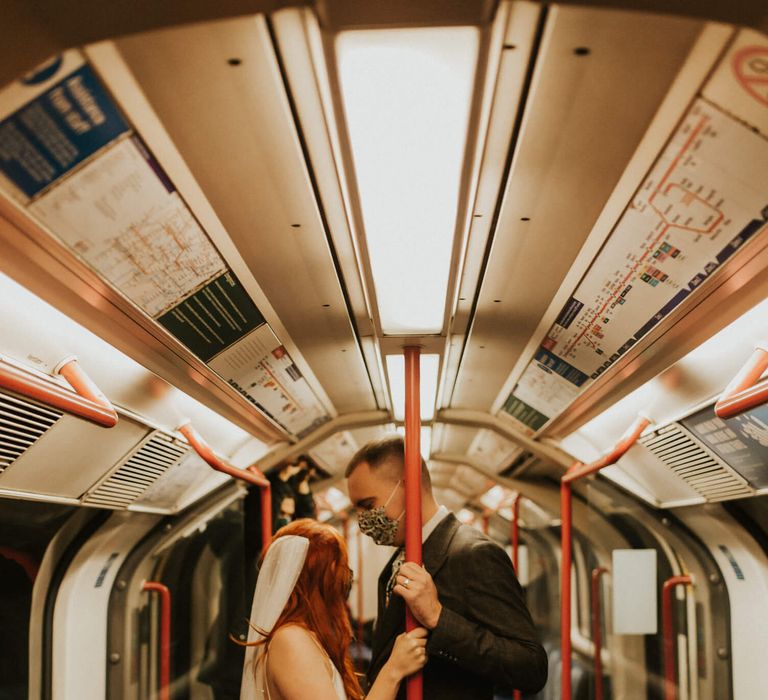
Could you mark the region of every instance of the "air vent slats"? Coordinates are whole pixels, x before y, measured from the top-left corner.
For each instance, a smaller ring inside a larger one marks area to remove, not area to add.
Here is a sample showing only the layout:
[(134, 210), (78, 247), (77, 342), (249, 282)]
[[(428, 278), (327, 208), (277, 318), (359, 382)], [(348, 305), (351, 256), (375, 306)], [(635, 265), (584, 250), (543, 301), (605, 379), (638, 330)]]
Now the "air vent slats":
[(640, 439), (640, 443), (660, 460), (702, 497), (709, 501), (719, 501), (751, 495), (753, 491), (745, 479), (738, 474), (683, 427), (675, 423)]
[(123, 508), (135, 501), (161, 476), (184, 456), (188, 448), (161, 431), (156, 431), (149, 436), (121, 463), (115, 467), (109, 475), (86, 494), (81, 501), (86, 504), (111, 508)]
[(698, 454), (694, 453), (683, 458), (671, 459), (663, 459), (668, 465), (681, 471), (697, 468), (711, 464), (711, 459), (708, 457), (703, 457)]
[(39, 405), (9, 394), (0, 393), (0, 474), (6, 469), (39, 439), (48, 430), (62, 417), (63, 413)]
[(5, 426), (10, 430), (21, 432), (28, 434), (37, 434), (38, 425), (34, 421), (24, 418), (16, 417), (12, 420), (5, 416), (0, 415), (0, 426)]

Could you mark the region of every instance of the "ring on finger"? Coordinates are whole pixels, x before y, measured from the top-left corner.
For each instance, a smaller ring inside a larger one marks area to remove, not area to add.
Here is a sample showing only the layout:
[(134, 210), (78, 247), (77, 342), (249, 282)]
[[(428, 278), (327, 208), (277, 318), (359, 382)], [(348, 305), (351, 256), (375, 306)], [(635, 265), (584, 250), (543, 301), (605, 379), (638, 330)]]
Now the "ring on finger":
[(406, 588), (408, 588), (411, 581), (409, 578), (405, 577), (404, 578), (402, 585)]

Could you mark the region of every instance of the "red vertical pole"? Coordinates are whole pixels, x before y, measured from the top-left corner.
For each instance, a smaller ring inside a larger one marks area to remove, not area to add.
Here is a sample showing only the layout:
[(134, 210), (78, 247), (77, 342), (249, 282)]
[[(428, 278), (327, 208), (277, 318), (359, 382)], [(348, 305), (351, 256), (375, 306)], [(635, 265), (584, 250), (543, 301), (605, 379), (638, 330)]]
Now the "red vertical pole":
[(601, 652), (602, 642), (602, 620), (600, 596), (600, 582), (602, 574), (607, 572), (606, 567), (598, 567), (592, 570), (591, 591), (592, 633), (594, 653), (595, 691), (594, 700), (603, 700), (602, 666)]
[(665, 679), (665, 700), (677, 700), (676, 662), (674, 628), (673, 619), (673, 596), (674, 590), (678, 585), (693, 584), (692, 578), (688, 575), (674, 576), (666, 580), (663, 585), (662, 596), (662, 618), (664, 671)]
[(168, 587), (158, 582), (147, 581), (143, 585), (143, 590), (157, 592), (160, 597), (160, 644), (159, 675), (159, 700), (169, 700), (170, 696), (170, 638), (171, 616), (171, 595)]
[[(420, 348), (410, 346), (404, 348), (405, 368), (405, 467), (404, 471), (405, 491), (405, 561), (422, 565), (422, 548), (421, 531), (422, 527), (421, 506), (420, 399)], [(421, 700), (423, 691), (422, 673), (411, 675), (407, 680), (406, 691), (408, 700)], [(410, 631), (419, 625), (406, 606), (406, 631)]]
[(362, 647), (363, 641), (364, 616), (363, 607), (363, 598), (364, 594), (363, 585), (363, 535), (358, 528), (357, 535), (357, 627), (358, 644)]
[(519, 558), (519, 507), (520, 495), (516, 493), (512, 505), (511, 541), (512, 549), (512, 560), (516, 575), (518, 574)]
[(571, 700), (572, 696), (571, 687), (571, 664), (572, 660), (571, 643), (571, 570), (572, 542), (571, 538), (572, 498), (571, 486), (569, 482), (561, 481), (561, 670), (561, 692), (562, 700)]
[(260, 488), (261, 518), (262, 540), (262, 552), (266, 551), (266, 549), (270, 542), (272, 537), (272, 526), (273, 522), (272, 515), (272, 507), (271, 486), (267, 485)]
[(490, 514), (484, 514), (482, 518), (482, 531), (485, 535), (489, 535), (490, 518)]
[[(513, 567), (515, 571), (515, 575), (519, 577), (519, 509), (520, 493), (514, 495), (512, 506), (511, 536), (512, 554), (512, 559)], [(522, 696), (521, 691), (515, 689), (513, 695), (514, 700), (521, 700)]]

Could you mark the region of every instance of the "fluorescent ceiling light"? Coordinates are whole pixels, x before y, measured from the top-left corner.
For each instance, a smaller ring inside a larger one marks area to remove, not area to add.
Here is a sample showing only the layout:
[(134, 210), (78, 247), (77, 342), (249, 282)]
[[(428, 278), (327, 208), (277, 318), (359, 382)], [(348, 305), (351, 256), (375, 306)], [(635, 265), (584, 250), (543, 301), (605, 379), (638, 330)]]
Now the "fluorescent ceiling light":
[(490, 489), (480, 498), (480, 502), (486, 507), (493, 511), (496, 511), (502, 502), (507, 496), (506, 490), (501, 485), (496, 485)]
[(456, 515), (457, 519), (461, 522), (468, 525), (472, 525), (474, 523), (476, 516), (472, 511), (465, 508), (462, 508)]
[(384, 334), (425, 334), (442, 332), (447, 290), (479, 40), (478, 30), (471, 27), (356, 30), (341, 33), (337, 38), (336, 52), (343, 103), (356, 176), (370, 264)]
[(335, 513), (342, 512), (351, 506), (351, 502), (345, 493), (334, 487), (329, 487), (324, 494), (324, 497)]
[[(421, 420), (428, 421), (434, 419), (439, 365), (439, 355), (435, 354), (420, 355), (420, 406)], [(405, 414), (405, 378), (404, 355), (387, 355), (386, 359), (390, 390), (390, 395), (396, 421), (403, 421)]]

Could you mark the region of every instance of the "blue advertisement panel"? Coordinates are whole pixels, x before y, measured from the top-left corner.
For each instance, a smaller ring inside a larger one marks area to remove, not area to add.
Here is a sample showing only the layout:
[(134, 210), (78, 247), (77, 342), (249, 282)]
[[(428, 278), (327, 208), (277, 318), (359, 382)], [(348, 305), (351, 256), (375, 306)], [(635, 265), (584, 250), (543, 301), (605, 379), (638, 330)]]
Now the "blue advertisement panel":
[(120, 135), (128, 131), (129, 127), (93, 71), (87, 64), (69, 74), (44, 93), (28, 103), (0, 122), (0, 171), (31, 199), (74, 167)]

